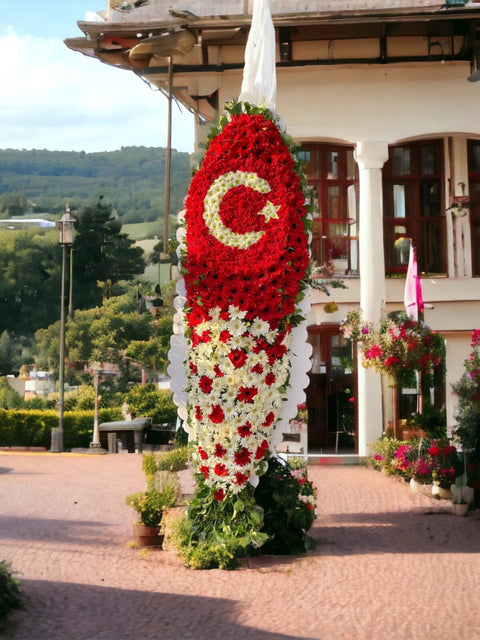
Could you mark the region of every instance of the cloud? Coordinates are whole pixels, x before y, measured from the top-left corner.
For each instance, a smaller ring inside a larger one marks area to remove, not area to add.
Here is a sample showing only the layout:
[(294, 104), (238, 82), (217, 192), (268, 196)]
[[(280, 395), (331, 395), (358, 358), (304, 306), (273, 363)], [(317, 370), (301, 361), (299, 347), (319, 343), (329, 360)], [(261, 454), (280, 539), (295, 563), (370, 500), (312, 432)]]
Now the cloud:
[[(166, 146), (167, 116), (167, 100), (160, 92), (152, 90), (133, 73), (109, 67), (96, 60), (71, 51), (60, 40), (18, 35), (10, 28), (0, 35), (0, 87), (0, 148), (102, 151), (116, 149), (122, 146)], [(192, 152), (194, 143), (193, 118), (184, 108), (181, 112), (173, 106), (172, 147), (182, 151)]]

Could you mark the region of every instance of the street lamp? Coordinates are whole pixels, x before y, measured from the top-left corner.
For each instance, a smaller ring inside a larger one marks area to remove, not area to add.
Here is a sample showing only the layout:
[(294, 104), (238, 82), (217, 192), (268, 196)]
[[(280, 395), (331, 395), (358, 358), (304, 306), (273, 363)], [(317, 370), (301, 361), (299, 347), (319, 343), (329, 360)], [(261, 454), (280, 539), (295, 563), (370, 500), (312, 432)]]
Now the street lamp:
[(70, 210), (67, 205), (66, 211), (60, 220), (55, 223), (60, 232), (59, 237), (59, 242), (62, 248), (61, 288), (61, 306), (60, 329), (59, 384), (59, 427), (52, 429), (51, 436), (51, 445), (50, 450), (53, 452), (59, 452), (63, 451), (63, 424), (64, 402), (64, 361), (65, 339), (65, 283), (66, 261), (66, 247), (73, 245), (74, 236), (73, 231), (74, 221), (70, 216)]
[(110, 369), (104, 369), (101, 363), (97, 362), (93, 362), (87, 371), (93, 376), (94, 384), (94, 414), (93, 437), (92, 441), (89, 446), (88, 453), (105, 454), (108, 452), (101, 446), (99, 427), (99, 402), (100, 398), (99, 393), (100, 378), (107, 375), (114, 375), (117, 373)]

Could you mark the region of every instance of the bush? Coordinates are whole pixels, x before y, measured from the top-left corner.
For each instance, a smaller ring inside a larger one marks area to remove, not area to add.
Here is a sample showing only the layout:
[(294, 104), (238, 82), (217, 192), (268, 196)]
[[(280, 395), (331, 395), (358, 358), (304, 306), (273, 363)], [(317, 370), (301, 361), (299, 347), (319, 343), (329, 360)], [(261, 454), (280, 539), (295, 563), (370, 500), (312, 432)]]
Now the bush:
[(311, 542), (306, 534), (315, 520), (315, 504), (316, 492), (312, 484), (308, 479), (305, 465), (293, 470), (288, 463), (283, 463), (280, 459), (273, 457), (268, 460), (268, 468), (265, 474), (260, 477), (259, 483), (254, 492), (255, 501), (264, 510), (264, 520), (261, 532), (268, 534), (269, 538), (262, 548), (262, 553), (283, 554), (295, 554), (305, 552)]
[(15, 609), (21, 608), (23, 604), (23, 598), (19, 582), (11, 573), (8, 566), (5, 561), (0, 561), (0, 630), (5, 628), (5, 621), (8, 613)]
[(141, 416), (146, 417), (151, 417), (154, 424), (160, 424), (167, 423), (171, 425), (175, 425), (177, 418), (177, 408), (173, 401), (173, 396), (171, 392), (157, 389), (153, 383), (145, 386), (137, 384), (125, 395), (124, 399), (128, 406), (133, 418)]
[[(10, 410), (0, 409), (0, 445), (5, 447), (14, 446), (35, 446), (49, 448), (51, 441), (51, 429), (58, 427), (59, 417), (57, 411), (21, 410)], [(92, 411), (64, 412), (64, 446), (66, 450), (77, 447), (81, 448), (88, 447), (92, 439), (94, 415)], [(102, 409), (99, 413), (100, 422), (112, 421), (121, 419), (121, 409)]]

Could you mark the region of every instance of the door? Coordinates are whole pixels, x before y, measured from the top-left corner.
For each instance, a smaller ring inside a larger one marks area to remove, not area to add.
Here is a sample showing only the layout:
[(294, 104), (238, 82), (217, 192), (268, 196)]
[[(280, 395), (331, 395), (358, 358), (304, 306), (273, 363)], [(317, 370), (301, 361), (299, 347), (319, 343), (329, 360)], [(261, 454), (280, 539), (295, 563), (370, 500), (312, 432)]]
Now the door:
[(308, 416), (308, 440), (310, 452), (332, 452), (347, 451), (352, 452), (357, 450), (357, 428), (355, 395), (356, 377), (351, 341), (345, 339), (340, 332), (338, 324), (323, 324), (308, 327), (309, 341), (312, 345), (312, 366), (309, 373), (310, 383), (306, 391)]

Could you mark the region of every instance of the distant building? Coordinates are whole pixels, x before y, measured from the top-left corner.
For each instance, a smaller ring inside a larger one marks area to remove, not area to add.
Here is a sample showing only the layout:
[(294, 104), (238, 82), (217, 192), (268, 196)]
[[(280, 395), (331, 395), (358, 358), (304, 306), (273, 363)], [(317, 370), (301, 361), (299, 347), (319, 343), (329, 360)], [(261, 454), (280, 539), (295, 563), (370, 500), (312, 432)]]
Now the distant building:
[(16, 229), (24, 229), (36, 227), (45, 228), (55, 228), (55, 222), (39, 218), (34, 219), (18, 218), (14, 219), (0, 219), (0, 228), (5, 228), (13, 230)]

